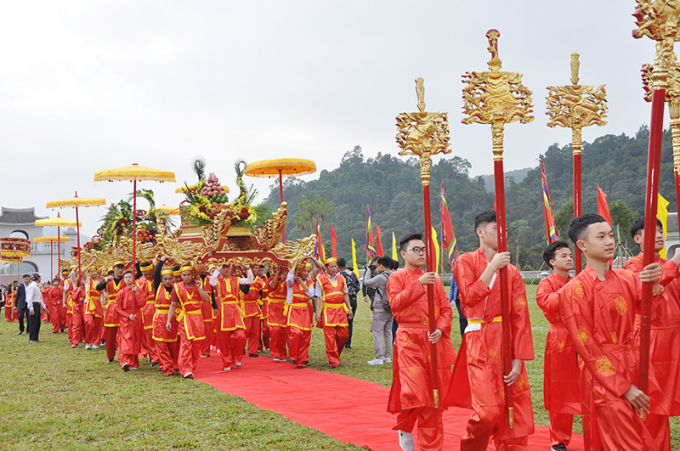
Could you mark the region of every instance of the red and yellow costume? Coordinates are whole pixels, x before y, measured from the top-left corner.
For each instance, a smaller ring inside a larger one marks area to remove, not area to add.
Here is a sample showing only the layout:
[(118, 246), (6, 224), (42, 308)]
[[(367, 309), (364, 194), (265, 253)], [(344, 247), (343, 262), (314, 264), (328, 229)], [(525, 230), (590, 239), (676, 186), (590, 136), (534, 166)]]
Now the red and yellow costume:
[(181, 375), (184, 377), (196, 370), (202, 347), (202, 341), (205, 340), (205, 330), (202, 313), (202, 305), (204, 301), (201, 299), (198, 288), (195, 284), (190, 288), (187, 288), (184, 282), (177, 282), (171, 296), (171, 302), (178, 302), (177, 315), (180, 344), (178, 362)]
[(580, 386), (580, 371), (577, 355), (568, 332), (561, 318), (558, 302), (553, 301), (557, 298), (549, 296), (566, 285), (571, 277), (566, 278), (554, 272), (540, 282), (537, 289), (536, 299), (538, 305), (551, 325), (547, 337), (544, 362), (544, 405), (550, 416), (550, 432), (551, 446), (561, 444), (568, 445), (572, 437), (573, 415), (581, 415)]
[(245, 326), (245, 339), (247, 343), (247, 353), (251, 355), (257, 355), (261, 342), (261, 325), (260, 325), (262, 313), (260, 306), (260, 292), (265, 286), (266, 281), (258, 276), (256, 276), (251, 285), (247, 294), (243, 294), (243, 318)]
[(6, 294), (5, 307), (5, 316), (7, 322), (14, 322), (14, 300), (16, 293), (14, 290), (8, 290)]
[(101, 301), (101, 296), (102, 292), (96, 289), (97, 281), (91, 278), (87, 278), (87, 300), (85, 308), (85, 314), (84, 318), (85, 324), (85, 340), (86, 344), (99, 345), (101, 340), (101, 332), (103, 317), (103, 307)]
[(66, 310), (63, 301), (63, 290), (62, 286), (58, 285), (53, 285), (51, 292), (51, 300), (52, 304), (56, 306), (55, 309), (58, 320), (56, 330), (54, 326), (55, 321), (53, 317), (53, 332), (63, 331), (67, 327), (66, 316)]
[(287, 288), (285, 279), (280, 278), (275, 289), (268, 285), (267, 306), (267, 322), (270, 334), (270, 353), (273, 358), (286, 359), (287, 355), (286, 345), (287, 341), (287, 319), (284, 312), (287, 295)]
[(43, 300), (47, 307), (47, 309), (41, 309), (41, 322), (50, 322), (51, 320), (50, 304), (49, 300), (51, 288), (41, 288), (41, 293)]
[(52, 325), (53, 333), (58, 333), (60, 329), (61, 323), (61, 318), (59, 312), (58, 306), (61, 302), (61, 298), (55, 298), (55, 287), (51, 287), (43, 293), (43, 299), (49, 311), (50, 321), (51, 319)]
[[(309, 351), (313, 326), (313, 309), (312, 298), (308, 295), (313, 293), (314, 282), (310, 280), (306, 280), (303, 285), (297, 282), (293, 282), (291, 298), (291, 302), (288, 306), (287, 319), (287, 325), (289, 337), (289, 354), (290, 360), (297, 363), (298, 368), (304, 367), (309, 358)], [(292, 277), (291, 273), (288, 277)]]
[(118, 293), (125, 285), (122, 278), (116, 280), (115, 278), (106, 282), (106, 287), (107, 303), (104, 318), (104, 336), (106, 343), (107, 358), (110, 362), (115, 358), (117, 345), (117, 336), (120, 323), (114, 304)]
[[(664, 401), (670, 401), (670, 405), (664, 406), (664, 410), (671, 416), (680, 416), (680, 307), (679, 288), (677, 278), (680, 274), (676, 264), (656, 256), (655, 262), (662, 265), (662, 275), (659, 283), (665, 287), (668, 311), (661, 324), (652, 324), (650, 340), (650, 371), (653, 371), (662, 392), (670, 396)], [(665, 451), (670, 451), (670, 426), (668, 416), (652, 413), (647, 416), (645, 425), (655, 439), (660, 450)], [(638, 275), (643, 269), (643, 253), (626, 262), (625, 268)], [(636, 311), (636, 330), (639, 330), (639, 325), (641, 320), (640, 311)], [(665, 400), (652, 399), (652, 403), (659, 404)]]
[[(118, 316), (119, 324), (118, 343), (120, 363), (122, 367), (126, 364), (134, 368), (139, 368), (139, 355), (141, 351), (141, 339), (142, 331), (141, 310), (145, 303), (145, 298), (138, 292), (136, 293), (130, 288), (126, 286), (120, 289), (116, 297), (114, 308)], [(136, 315), (134, 320), (129, 317), (132, 315)]]
[(136, 282), (139, 291), (139, 295), (145, 300), (141, 314), (142, 331), (141, 342), (141, 352), (143, 356), (148, 356), (151, 362), (158, 362), (158, 358), (153, 337), (153, 321), (155, 310), (155, 289), (153, 280), (148, 280), (144, 277), (140, 277)]
[(321, 313), (321, 322), (317, 323), (317, 327), (323, 328), (326, 347), (326, 355), (330, 366), (340, 366), (340, 356), (349, 337), (349, 324), (347, 314), (350, 310), (344, 300), (347, 289), (344, 277), (337, 273), (334, 278), (329, 277), (325, 272), (318, 275), (316, 280), (318, 285), (317, 296), (320, 294), (323, 299), (323, 303)]
[[(497, 272), (488, 287), (480, 277), (489, 265), (482, 246), (477, 251), (466, 253), (458, 259), (454, 267), (454, 277), (460, 291), (461, 306), (468, 323), (455, 366), (448, 395), (447, 404), (472, 409), (472, 414), (468, 422), (466, 432), (461, 441), (461, 450), (486, 450), (490, 436), (494, 437), (496, 449), (526, 449), (529, 435), (534, 433), (533, 412), (529, 382), (523, 362), (520, 375), (512, 386), (514, 409), (514, 429), (509, 429), (504, 397), (505, 389), (502, 355), (502, 328), (500, 282)], [(507, 271), (510, 293), (510, 313), (513, 359), (534, 360), (534, 351), (529, 314), (524, 283), (519, 271), (515, 266), (507, 265)]]
[(264, 349), (269, 349), (270, 345), (270, 331), (268, 321), (268, 299), (269, 285), (267, 276), (263, 276), (264, 285), (263, 289), (259, 291), (259, 302), (261, 309), (260, 323), (261, 325), (261, 341), (258, 347), (258, 351), (264, 351)]
[(218, 344), (223, 365), (224, 368), (230, 368), (237, 363), (241, 363), (246, 339), (245, 336), (245, 326), (241, 310), (239, 306), (242, 294), (239, 284), (239, 277), (227, 277), (219, 276), (215, 287), (218, 306)]
[[(85, 339), (84, 318), (87, 294), (85, 288), (81, 285), (71, 291), (70, 296), (71, 301), (70, 302), (72, 311), (70, 332), (70, 341), (72, 346), (76, 346)], [(70, 280), (70, 285), (73, 283)]]
[(178, 368), (178, 360), (179, 350), (177, 314), (171, 320), (171, 331), (167, 331), (166, 327), (172, 296), (172, 287), (169, 291), (164, 285), (161, 285), (156, 293), (155, 308), (155, 312), (153, 322), (153, 338), (156, 342), (156, 350), (158, 355), (160, 367), (164, 375), (172, 375), (175, 368)]
[(426, 288), (418, 281), (425, 271), (405, 268), (390, 275), (387, 286), (387, 295), (391, 309), (399, 326), (395, 339), (393, 355), (393, 381), (388, 402), (388, 412), (398, 414), (396, 430), (412, 432), (418, 422), (418, 444), (422, 450), (443, 450), (442, 402), (446, 397), (451, 375), (451, 367), (457, 356), (450, 338), (452, 311), (448, 298), (439, 279), (434, 286), (436, 327), (444, 333), (436, 345), (438, 364), (438, 379), (440, 391), (440, 408), (434, 408), (433, 389), (431, 380), (430, 355), (428, 300)]
[(72, 312), (73, 314), (73, 301), (71, 296), (74, 288), (71, 280), (67, 277), (62, 280), (62, 295), (65, 299), (63, 301), (65, 313), (67, 333), (68, 333), (69, 343), (72, 339), (73, 329)]
[[(644, 425), (639, 415), (623, 396), (632, 386), (639, 384), (639, 343), (635, 343), (635, 312), (641, 301), (642, 284), (632, 271), (614, 269), (607, 272), (604, 280), (599, 280), (596, 272), (588, 266), (575, 279), (557, 293), (561, 314), (575, 348), (583, 363), (581, 370), (582, 404), (584, 431), (587, 449), (625, 450), (657, 450), (656, 444)], [(652, 413), (668, 415), (661, 408), (667, 404), (665, 395), (659, 391), (654, 372), (650, 372), (649, 385), (649, 395), (652, 400), (651, 409)], [(653, 297), (652, 322), (661, 325), (665, 312), (665, 295)]]
[[(202, 306), (202, 312), (206, 336), (202, 346), (202, 355), (210, 355), (210, 347), (216, 343), (216, 334), (215, 332), (217, 320), (213, 309), (212, 303), (204, 303)], [(214, 293), (214, 288), (208, 283), (204, 281), (203, 287), (207, 294), (212, 297)]]

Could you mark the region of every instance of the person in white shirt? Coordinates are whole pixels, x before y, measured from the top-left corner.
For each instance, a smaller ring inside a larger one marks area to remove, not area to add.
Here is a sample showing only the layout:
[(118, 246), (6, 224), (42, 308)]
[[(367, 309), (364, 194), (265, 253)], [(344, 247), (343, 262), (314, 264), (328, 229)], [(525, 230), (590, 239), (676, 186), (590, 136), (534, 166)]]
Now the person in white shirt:
[(29, 312), (28, 321), (29, 344), (39, 342), (39, 334), (41, 323), (41, 308), (46, 310), (46, 306), (42, 298), (42, 294), (39, 285), (42, 277), (37, 273), (33, 273), (31, 276), (31, 281), (26, 288), (26, 296), (27, 308)]

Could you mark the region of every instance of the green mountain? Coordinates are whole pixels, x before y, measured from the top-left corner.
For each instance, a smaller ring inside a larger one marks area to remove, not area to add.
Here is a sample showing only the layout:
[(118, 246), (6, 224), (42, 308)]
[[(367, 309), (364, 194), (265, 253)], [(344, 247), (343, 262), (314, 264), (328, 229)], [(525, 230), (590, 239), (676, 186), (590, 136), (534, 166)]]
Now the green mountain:
[[(395, 155), (379, 154), (374, 158), (364, 158), (360, 146), (344, 154), (338, 169), (321, 171), (319, 179), (307, 182), (291, 178), (284, 183), (284, 199), (288, 202), (289, 218), (286, 234), (287, 238), (294, 239), (313, 232), (314, 211), (322, 212), (323, 220), (322, 232), (327, 255), (331, 253), (329, 224), (333, 225), (338, 238), (338, 256), (351, 261), (351, 237), (356, 241), (359, 266), (364, 264), (366, 204), (369, 204), (373, 226), (378, 224), (382, 231), (382, 242), (385, 254), (391, 255), (392, 232), (399, 239), (403, 234), (423, 230), (422, 199), (419, 164), (415, 158), (405, 159)], [(634, 137), (607, 135), (598, 138), (592, 143), (584, 143), (582, 160), (583, 212), (597, 212), (597, 184), (605, 191), (610, 206), (617, 201), (623, 201), (632, 211), (632, 216), (643, 214), (646, 177), (646, 166), (649, 130), (643, 125)], [(457, 156), (442, 159), (432, 166), (431, 183), (432, 225), (440, 232), (439, 188), (443, 184), (460, 251), (465, 252), (476, 249), (478, 242), (473, 230), (474, 217), (479, 212), (492, 208), (493, 192), (489, 192), (482, 177), (469, 178), (470, 162)], [(518, 257), (520, 269), (537, 269), (541, 263), (541, 252), (546, 243), (542, 203), (540, 167), (537, 163), (519, 183), (512, 177), (506, 178), (506, 204), (508, 223), (508, 243), (515, 264)], [(547, 178), (555, 212), (573, 197), (573, 170), (571, 145), (560, 147), (554, 143), (539, 158), (545, 162)], [(676, 211), (673, 178), (671, 132), (664, 131), (660, 192), (671, 204), (668, 210)], [(278, 206), (279, 190), (275, 185), (266, 200), (270, 207)]]
[[(512, 177), (517, 184), (523, 181), (530, 170), (534, 169), (528, 166), (527, 168), (519, 169), (511, 171), (506, 171), (505, 176), (506, 180)], [(479, 175), (483, 180), (486, 187), (487, 191), (492, 192), (494, 191), (494, 174)]]

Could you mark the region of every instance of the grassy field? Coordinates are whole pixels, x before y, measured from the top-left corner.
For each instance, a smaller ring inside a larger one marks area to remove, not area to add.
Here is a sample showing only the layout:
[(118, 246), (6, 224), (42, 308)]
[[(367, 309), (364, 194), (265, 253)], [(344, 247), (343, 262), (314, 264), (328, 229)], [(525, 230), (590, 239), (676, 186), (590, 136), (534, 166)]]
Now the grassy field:
[[(118, 364), (107, 364), (104, 350), (70, 349), (65, 334), (51, 334), (50, 324), (42, 328), (41, 343), (28, 346), (26, 335), (16, 336), (17, 323), (9, 324), (3, 321), (0, 325), (0, 370), (4, 383), (0, 385), (0, 448), (14, 450), (54, 448), (71, 450), (92, 449), (206, 449), (253, 450), (265, 449), (284, 450), (344, 450), (361, 449), (340, 442), (314, 430), (299, 425), (275, 413), (259, 409), (237, 397), (230, 396), (197, 381), (161, 377), (159, 372), (143, 362), (139, 371), (124, 373)], [(322, 334), (315, 328), (310, 353), (313, 368), (359, 378), (388, 387), (391, 383), (393, 365), (371, 366), (365, 363), (373, 358), (372, 335), (370, 331), (370, 312), (360, 299), (351, 350), (343, 351), (341, 367), (331, 371), (326, 361)], [(548, 426), (548, 416), (543, 407), (543, 353), (549, 325), (535, 304), (535, 286), (527, 286), (536, 360), (527, 364), (532, 393), (536, 424)], [(673, 450), (680, 450), (680, 421), (672, 419)], [(460, 345), (457, 317), (454, 312), (453, 342), (457, 350)], [(577, 418), (574, 430), (581, 432), (581, 424)]]

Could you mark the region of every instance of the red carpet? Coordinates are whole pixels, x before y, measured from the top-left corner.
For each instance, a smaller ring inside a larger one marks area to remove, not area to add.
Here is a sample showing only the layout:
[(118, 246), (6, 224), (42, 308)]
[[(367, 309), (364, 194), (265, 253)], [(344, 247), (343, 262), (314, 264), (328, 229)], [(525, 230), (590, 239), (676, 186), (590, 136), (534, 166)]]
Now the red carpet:
[[(399, 450), (397, 432), (391, 429), (395, 423), (394, 416), (385, 411), (389, 389), (376, 384), (345, 376), (310, 369), (298, 370), (288, 362), (278, 363), (266, 357), (250, 358), (244, 357), (243, 368), (224, 373), (218, 354), (208, 358), (201, 359), (195, 378), (231, 395), (238, 396), (260, 408), (276, 412), (302, 425), (312, 428), (346, 443), (350, 443), (375, 451), (388, 451)], [(464, 431), (470, 411), (463, 409), (450, 409), (444, 414), (445, 438), (445, 450), (458, 450), (460, 437)], [(529, 438), (529, 451), (544, 451), (550, 448), (548, 428), (536, 425), (536, 433)], [(575, 435), (569, 447), (570, 451), (584, 451), (582, 437)]]

